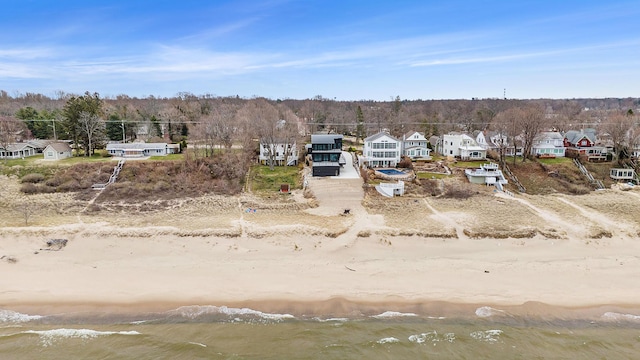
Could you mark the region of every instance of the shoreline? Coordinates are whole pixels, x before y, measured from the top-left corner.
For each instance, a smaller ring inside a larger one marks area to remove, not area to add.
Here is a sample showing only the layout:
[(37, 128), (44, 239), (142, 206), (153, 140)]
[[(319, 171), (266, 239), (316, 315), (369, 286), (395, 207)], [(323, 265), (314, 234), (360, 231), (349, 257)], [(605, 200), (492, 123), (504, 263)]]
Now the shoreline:
[(31, 316), (85, 319), (134, 319), (169, 313), (220, 314), (242, 312), (242, 310), (263, 314), (266, 318), (275, 315), (301, 320), (324, 319), (364, 319), (407, 318), (441, 320), (479, 320), (518, 322), (522, 321), (565, 322), (579, 321), (612, 323), (619, 322), (640, 323), (640, 304), (633, 305), (629, 304), (607, 304), (587, 306), (559, 306), (531, 301), (518, 305), (501, 305), (482, 303), (454, 303), (436, 300), (422, 301), (417, 300), (405, 301), (353, 301), (342, 298), (330, 298), (332, 299), (307, 301), (286, 299), (250, 300), (231, 302), (212, 302), (200, 303), (160, 301), (129, 303), (82, 302), (44, 303), (0, 304), (0, 311), (10, 311)]

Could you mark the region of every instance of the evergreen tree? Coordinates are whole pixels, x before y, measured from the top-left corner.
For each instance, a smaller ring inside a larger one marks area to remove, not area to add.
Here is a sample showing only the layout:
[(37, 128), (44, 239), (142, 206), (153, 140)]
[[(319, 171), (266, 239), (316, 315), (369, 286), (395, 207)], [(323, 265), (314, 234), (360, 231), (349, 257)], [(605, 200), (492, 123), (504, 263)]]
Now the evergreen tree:
[(364, 115), (360, 106), (358, 104), (358, 106), (356, 110), (356, 144), (359, 144), (359, 140), (364, 139)]

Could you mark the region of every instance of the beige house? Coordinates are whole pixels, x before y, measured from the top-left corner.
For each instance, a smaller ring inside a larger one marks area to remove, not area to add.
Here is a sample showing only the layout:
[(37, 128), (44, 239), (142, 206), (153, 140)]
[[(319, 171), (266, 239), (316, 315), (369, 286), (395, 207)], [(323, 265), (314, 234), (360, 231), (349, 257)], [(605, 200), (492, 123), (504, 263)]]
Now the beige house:
[(56, 142), (48, 145), (44, 148), (43, 152), (45, 160), (60, 160), (68, 158), (72, 156), (72, 150), (68, 143), (62, 142)]

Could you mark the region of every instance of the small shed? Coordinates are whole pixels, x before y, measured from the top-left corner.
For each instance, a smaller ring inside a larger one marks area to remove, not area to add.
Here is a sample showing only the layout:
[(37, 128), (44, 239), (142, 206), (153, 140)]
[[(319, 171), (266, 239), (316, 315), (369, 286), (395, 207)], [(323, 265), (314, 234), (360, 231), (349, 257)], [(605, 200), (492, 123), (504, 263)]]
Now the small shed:
[(635, 179), (635, 170), (630, 168), (612, 168), (610, 171), (610, 177), (615, 180), (624, 180), (626, 181)]
[(57, 143), (52, 143), (46, 146), (43, 151), (45, 161), (46, 160), (59, 160), (68, 158), (72, 156), (72, 150), (68, 143), (62, 142), (55, 142)]

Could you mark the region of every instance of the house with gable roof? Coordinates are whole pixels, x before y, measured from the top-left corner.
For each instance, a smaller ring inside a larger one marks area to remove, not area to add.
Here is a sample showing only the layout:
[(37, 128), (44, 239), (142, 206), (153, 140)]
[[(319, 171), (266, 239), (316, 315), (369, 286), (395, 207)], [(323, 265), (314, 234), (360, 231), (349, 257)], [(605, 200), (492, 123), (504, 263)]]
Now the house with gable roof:
[(72, 150), (69, 144), (65, 142), (54, 142), (47, 145), (43, 150), (44, 160), (60, 160), (72, 157)]
[(454, 157), (463, 160), (482, 160), (486, 159), (486, 155), (487, 149), (477, 143), (475, 139), (464, 133), (451, 133), (443, 135), (441, 148), (442, 155)]
[(545, 157), (550, 158), (561, 157), (565, 157), (564, 136), (556, 131), (549, 131), (545, 132), (542, 132), (535, 137), (531, 149), (531, 155), (538, 157)]
[(403, 136), (402, 149), (402, 155), (406, 156), (413, 160), (419, 159), (430, 160), (431, 158), (430, 154), (431, 150), (427, 145), (428, 141), (421, 133), (417, 132), (408, 132)]
[(566, 148), (565, 155), (569, 157), (573, 157), (577, 158), (580, 157), (584, 158), (588, 161), (606, 161), (608, 151), (606, 146), (597, 145), (596, 133), (595, 129), (582, 129), (580, 130), (570, 130), (565, 133), (564, 138), (564, 145)]
[(18, 159), (36, 155), (37, 153), (36, 149), (31, 145), (27, 143), (15, 143), (7, 145), (5, 148), (0, 147), (0, 159)]
[(401, 161), (402, 147), (402, 141), (392, 136), (387, 131), (382, 131), (364, 139), (363, 156), (363, 162), (370, 167), (394, 167)]

